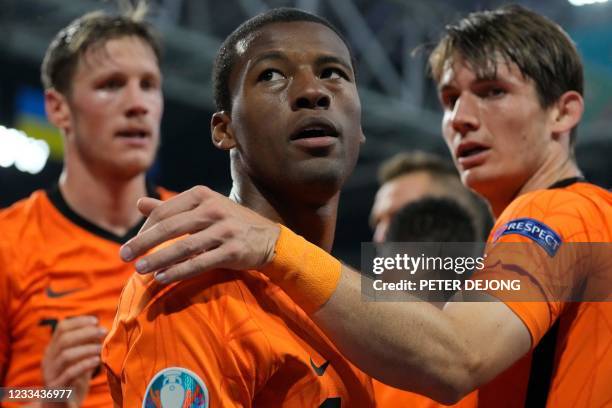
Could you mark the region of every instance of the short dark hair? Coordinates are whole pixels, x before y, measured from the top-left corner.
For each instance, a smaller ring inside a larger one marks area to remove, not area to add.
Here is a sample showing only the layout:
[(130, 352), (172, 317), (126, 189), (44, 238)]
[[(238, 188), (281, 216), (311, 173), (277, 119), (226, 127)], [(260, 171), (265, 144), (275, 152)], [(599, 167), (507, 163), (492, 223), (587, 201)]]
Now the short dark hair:
[(352, 53), (349, 44), (340, 32), (327, 20), (319, 16), (294, 8), (275, 8), (260, 14), (244, 22), (226, 38), (220, 47), (214, 62), (212, 83), (213, 81), (214, 100), (217, 110), (231, 112), (232, 101), (229, 86), (229, 80), (230, 76), (238, 57), (236, 46), (238, 42), (244, 39), (266, 26), (275, 23), (304, 22), (312, 22), (324, 25), (337, 34), (340, 39), (344, 42), (351, 56), (351, 62), (354, 68)]
[(462, 184), (455, 166), (450, 162), (435, 154), (417, 150), (407, 152), (400, 152), (384, 162), (379, 169), (378, 177), (380, 186), (402, 176), (417, 172), (427, 173), (433, 180), (441, 184), (450, 196), (454, 194), (463, 205), (472, 219), (479, 235), (474, 241), (485, 241), (493, 225), (493, 219), (487, 204), (484, 199), (470, 190)]
[(88, 13), (76, 19), (58, 33), (48, 47), (41, 68), (41, 79), (45, 89), (52, 88), (63, 94), (68, 94), (71, 89), (72, 80), (79, 61), (82, 55), (93, 46), (103, 44), (110, 40), (126, 36), (135, 36), (141, 39), (151, 47), (155, 54), (158, 64), (161, 58), (161, 41), (150, 25), (143, 20), (146, 9), (138, 7), (123, 15), (110, 15), (100, 11)]
[[(415, 242), (448, 243), (453, 242), (474, 243), (478, 240), (477, 231), (470, 215), (458, 202), (449, 198), (424, 198), (405, 205), (393, 216), (385, 238), (386, 242)], [(480, 248), (477, 244), (464, 244), (460, 246), (446, 245), (442, 244), (439, 248), (438, 256), (442, 257), (462, 255), (470, 255)], [(424, 300), (446, 302), (454, 295), (455, 291), (448, 290), (440, 291), (413, 292), (416, 296)], [(428, 279), (454, 279), (458, 278), (454, 271), (442, 269), (428, 272)], [(467, 277), (472, 272), (468, 270)], [(422, 248), (426, 251), (430, 248)]]
[(393, 156), (382, 163), (379, 169), (378, 176), (380, 186), (381, 185), (394, 179), (404, 175), (416, 172), (423, 171), (435, 176), (449, 176), (455, 178), (459, 177), (457, 170), (453, 164), (434, 154), (418, 150), (407, 152), (401, 152)]
[[(446, 26), (443, 36), (429, 57), (429, 64), (434, 81), (439, 82), (446, 66), (456, 54), (466, 60), (480, 78), (495, 78), (499, 55), (508, 63), (516, 64), (524, 76), (533, 80), (536, 88), (540, 104), (544, 108), (548, 108), (567, 91), (575, 91), (583, 95), (584, 82), (582, 62), (575, 46), (567, 33), (558, 25), (547, 18), (521, 6), (513, 5), (490, 11), (473, 12), (455, 24)], [(576, 128), (571, 132), (571, 145), (575, 144)]]
[(391, 242), (478, 242), (477, 232), (470, 215), (461, 205), (454, 200), (447, 198), (438, 198), (428, 197), (407, 204), (394, 215), (388, 229), (385, 239)]

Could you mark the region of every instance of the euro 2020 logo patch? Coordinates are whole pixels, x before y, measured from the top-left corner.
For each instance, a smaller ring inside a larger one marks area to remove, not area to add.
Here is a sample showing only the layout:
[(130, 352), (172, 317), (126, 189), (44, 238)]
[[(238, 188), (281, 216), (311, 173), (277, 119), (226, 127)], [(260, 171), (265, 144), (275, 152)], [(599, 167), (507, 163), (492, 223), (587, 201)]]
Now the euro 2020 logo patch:
[(158, 372), (150, 382), (147, 387), (145, 394), (145, 398), (142, 405), (143, 408), (209, 408), (209, 400), (208, 391), (204, 383), (196, 374), (191, 371), (181, 367), (169, 367)]

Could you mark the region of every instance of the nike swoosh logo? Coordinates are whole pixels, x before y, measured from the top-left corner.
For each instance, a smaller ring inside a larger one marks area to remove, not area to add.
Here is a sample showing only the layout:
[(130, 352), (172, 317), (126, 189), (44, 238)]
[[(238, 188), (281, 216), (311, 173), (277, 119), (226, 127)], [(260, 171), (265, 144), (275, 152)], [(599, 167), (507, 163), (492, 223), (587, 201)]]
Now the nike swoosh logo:
[(55, 291), (49, 286), (47, 286), (45, 291), (47, 296), (50, 298), (60, 298), (71, 294), (82, 290), (82, 288), (78, 288), (62, 291)]
[(318, 376), (323, 376), (329, 364), (329, 361), (325, 361), (324, 363), (319, 366), (316, 365), (312, 359), (312, 357), (310, 357), (310, 362), (311, 366), (315, 372)]

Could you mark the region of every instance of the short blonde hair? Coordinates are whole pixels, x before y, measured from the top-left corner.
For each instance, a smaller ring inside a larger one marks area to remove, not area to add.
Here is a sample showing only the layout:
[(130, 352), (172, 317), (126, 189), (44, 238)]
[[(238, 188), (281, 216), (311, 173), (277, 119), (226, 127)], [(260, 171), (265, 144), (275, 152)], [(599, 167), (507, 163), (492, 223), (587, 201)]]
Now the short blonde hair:
[(161, 56), (161, 44), (159, 38), (150, 25), (143, 20), (146, 13), (146, 3), (140, 2), (137, 6), (130, 8), (122, 15), (110, 15), (101, 11), (96, 11), (82, 15), (57, 33), (47, 50), (41, 68), (41, 79), (45, 89), (53, 88), (61, 93), (66, 94), (70, 93), (73, 76), (81, 56), (93, 46), (102, 45), (109, 40), (126, 36), (135, 36), (141, 39), (151, 47), (159, 63)]

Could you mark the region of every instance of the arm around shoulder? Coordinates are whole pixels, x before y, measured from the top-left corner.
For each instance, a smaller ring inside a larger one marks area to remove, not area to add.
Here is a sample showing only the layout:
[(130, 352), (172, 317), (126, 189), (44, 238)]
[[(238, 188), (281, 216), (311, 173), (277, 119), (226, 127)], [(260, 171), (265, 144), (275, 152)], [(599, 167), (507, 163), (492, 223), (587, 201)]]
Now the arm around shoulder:
[[(504, 303), (496, 301), (448, 303), (443, 311), (428, 303), (419, 301), (390, 303), (364, 301), (361, 292), (361, 275), (345, 265), (336, 270), (331, 260), (327, 265), (327, 283), (334, 282), (331, 292), (321, 281), (326, 275), (319, 270), (320, 266), (309, 262), (294, 262), (283, 277), (271, 276), (312, 318), (346, 357), (365, 372), (392, 386), (426, 395), (441, 402), (452, 403), (502, 372), (527, 352), (531, 346), (530, 332), (518, 316)], [(294, 240), (290, 231), (284, 230), (279, 239), (274, 260), (265, 268), (272, 271), (280, 260), (290, 257), (296, 259), (332, 258), (329, 254), (314, 245), (288, 245), (282, 240)], [(318, 301), (319, 307), (314, 309), (309, 292), (317, 295), (326, 294), (327, 298)], [(279, 269), (286, 269), (288, 265), (282, 264)], [(298, 250), (308, 252), (300, 254)]]

